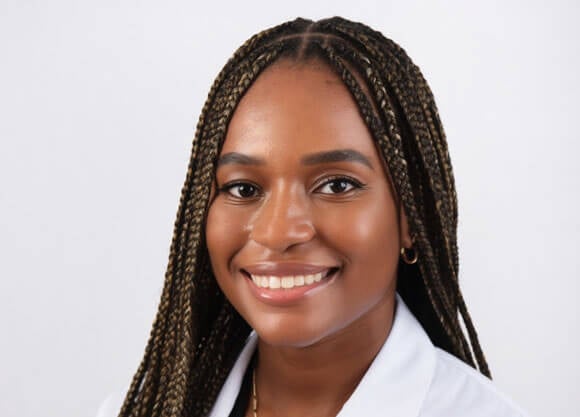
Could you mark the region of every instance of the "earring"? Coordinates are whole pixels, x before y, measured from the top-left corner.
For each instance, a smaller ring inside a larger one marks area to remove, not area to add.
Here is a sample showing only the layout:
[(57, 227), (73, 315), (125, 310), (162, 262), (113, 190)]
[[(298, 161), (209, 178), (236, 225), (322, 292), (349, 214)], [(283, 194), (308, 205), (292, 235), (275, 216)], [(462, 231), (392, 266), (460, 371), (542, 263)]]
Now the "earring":
[[(416, 250), (412, 248), (408, 248), (402, 247), (400, 253), (401, 253), (401, 257), (405, 263), (411, 265), (416, 263), (418, 259), (418, 254)], [(413, 255), (411, 259), (406, 251), (411, 250)]]

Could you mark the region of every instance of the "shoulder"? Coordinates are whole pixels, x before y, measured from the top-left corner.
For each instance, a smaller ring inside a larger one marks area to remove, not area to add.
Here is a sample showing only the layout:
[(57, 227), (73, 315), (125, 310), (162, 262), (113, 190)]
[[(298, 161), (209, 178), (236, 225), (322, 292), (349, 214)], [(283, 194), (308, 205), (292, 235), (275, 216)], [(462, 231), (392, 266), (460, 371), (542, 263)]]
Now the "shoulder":
[(433, 417), (438, 416), (455, 417), (464, 416), (477, 417), (481, 416), (506, 417), (524, 417), (528, 415), (506, 396), (497, 389), (493, 382), (457, 358), (436, 347), (436, 366), (430, 386), (421, 409), (420, 417)]
[(124, 400), (125, 392), (123, 391), (117, 391), (110, 394), (103, 400), (98, 409), (95, 417), (117, 417), (119, 413)]

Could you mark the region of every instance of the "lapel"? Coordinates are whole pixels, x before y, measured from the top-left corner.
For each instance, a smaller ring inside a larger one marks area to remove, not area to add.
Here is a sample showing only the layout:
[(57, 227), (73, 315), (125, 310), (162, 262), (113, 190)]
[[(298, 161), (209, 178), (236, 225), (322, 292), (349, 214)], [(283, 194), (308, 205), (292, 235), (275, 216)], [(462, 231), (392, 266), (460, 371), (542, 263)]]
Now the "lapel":
[[(424, 399), (426, 396), (435, 371), (436, 359), (435, 348), (422, 328), (397, 293), (397, 306), (392, 329), (386, 341), (350, 398), (346, 402), (337, 417), (381, 417), (385, 416), (408, 417), (417, 417)], [(241, 385), (243, 376), (257, 344), (257, 334), (252, 332), (217, 398), (209, 417), (227, 417), (231, 411)]]
[(435, 371), (436, 359), (436, 351), (427, 335), (397, 293), (397, 306), (393, 326), (385, 343), (355, 390), (340, 412), (337, 417), (382, 417), (386, 416), (407, 417), (418, 417), (423, 401), (426, 396)]

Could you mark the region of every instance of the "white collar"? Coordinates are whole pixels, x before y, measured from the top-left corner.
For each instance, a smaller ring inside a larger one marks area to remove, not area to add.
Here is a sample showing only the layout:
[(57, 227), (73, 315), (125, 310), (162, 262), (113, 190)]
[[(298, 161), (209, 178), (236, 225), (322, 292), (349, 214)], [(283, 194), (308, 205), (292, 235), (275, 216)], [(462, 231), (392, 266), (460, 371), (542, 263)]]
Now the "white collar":
[[(387, 415), (402, 417), (418, 417), (424, 399), (426, 396), (435, 371), (436, 361), (436, 351), (426, 333), (397, 293), (397, 305), (392, 329), (386, 341), (351, 396), (344, 405), (337, 417), (358, 417), (362, 415), (369, 417), (381, 417)], [(227, 417), (232, 409), (238, 394), (246, 368), (256, 348), (258, 339), (256, 333), (252, 332), (247, 341), (232, 370), (226, 380), (210, 414), (210, 417)]]

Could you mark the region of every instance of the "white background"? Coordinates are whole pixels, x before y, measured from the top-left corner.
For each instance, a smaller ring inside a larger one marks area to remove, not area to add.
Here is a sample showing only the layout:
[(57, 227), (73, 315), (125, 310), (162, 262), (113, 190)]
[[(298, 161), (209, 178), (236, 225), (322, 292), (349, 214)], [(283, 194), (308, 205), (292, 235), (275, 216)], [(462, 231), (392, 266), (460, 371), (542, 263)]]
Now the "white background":
[(227, 5), (220, 1), (65, 1), (0, 0), (0, 416), (92, 417), (101, 401), (112, 391), (125, 388), (140, 360), (160, 295), (179, 194), (184, 179), (195, 123), (214, 76), (239, 44), (254, 32), (297, 16), (320, 18), (337, 14), (369, 24), (401, 44), (422, 69), (435, 94), (448, 137), (457, 180), (460, 208), (461, 283), (498, 387), (535, 416), (574, 416), (580, 413), (579, 266), (578, 252), (580, 171), (578, 167), (580, 94), (579, 3), (572, 1), (300, 1), (274, 2), (245, 0)]

